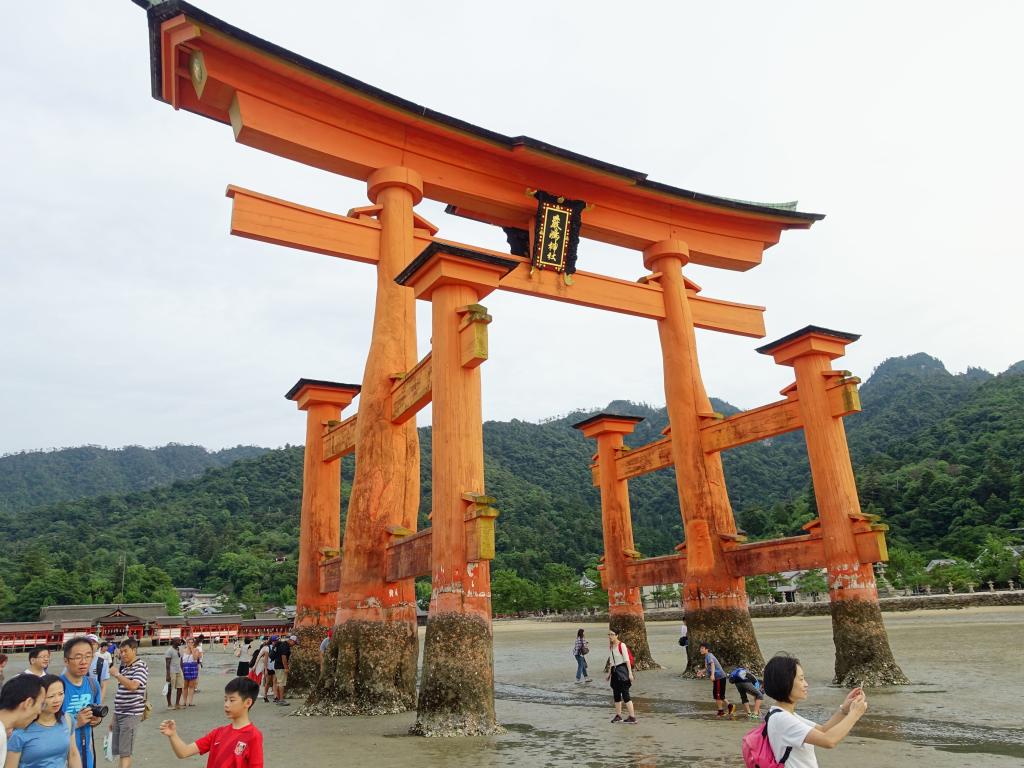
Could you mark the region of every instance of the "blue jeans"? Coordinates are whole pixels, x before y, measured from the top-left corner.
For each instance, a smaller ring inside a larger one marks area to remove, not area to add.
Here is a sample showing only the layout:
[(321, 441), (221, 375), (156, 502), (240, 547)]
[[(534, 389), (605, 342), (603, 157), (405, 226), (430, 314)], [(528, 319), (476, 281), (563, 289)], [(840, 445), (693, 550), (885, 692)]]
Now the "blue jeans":
[(577, 664), (576, 681), (588, 677), (587, 670), (586, 656), (582, 655), (576, 655)]

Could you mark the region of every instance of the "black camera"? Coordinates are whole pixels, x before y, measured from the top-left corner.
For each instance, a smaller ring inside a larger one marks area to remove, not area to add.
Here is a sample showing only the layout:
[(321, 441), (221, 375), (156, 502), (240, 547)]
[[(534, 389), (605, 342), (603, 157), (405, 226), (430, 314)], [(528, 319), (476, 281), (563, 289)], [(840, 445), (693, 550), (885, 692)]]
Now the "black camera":
[(102, 705), (88, 705), (93, 717), (103, 719), (109, 712), (109, 707)]

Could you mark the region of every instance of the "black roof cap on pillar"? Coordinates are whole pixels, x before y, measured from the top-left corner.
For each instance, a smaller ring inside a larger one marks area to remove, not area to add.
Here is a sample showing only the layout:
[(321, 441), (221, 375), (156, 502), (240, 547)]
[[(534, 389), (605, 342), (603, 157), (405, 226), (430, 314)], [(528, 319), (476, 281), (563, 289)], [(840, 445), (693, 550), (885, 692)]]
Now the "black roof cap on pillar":
[(756, 351), (762, 354), (771, 354), (777, 348), (785, 344), (795, 340), (803, 336), (813, 333), (829, 336), (849, 342), (857, 341), (860, 337), (860, 335), (830, 329), (813, 325), (808, 325), (775, 341), (757, 348)]
[(359, 392), (361, 389), (361, 385), (357, 385), (316, 379), (300, 378), (292, 388), (285, 394), (285, 398), (289, 400), (294, 400), (300, 391), (305, 387), (311, 385), (326, 388)]
[(517, 260), (504, 258), (491, 254), (464, 247), (458, 247), (436, 241), (431, 243), (411, 262), (403, 269), (395, 279), (396, 284), (404, 285), (436, 254), (443, 253), (470, 260), (502, 267), (506, 269), (506, 273), (510, 272), (523, 262)]
[(604, 419), (613, 419), (621, 421), (629, 421), (634, 423), (638, 423), (646, 419), (643, 417), (603, 412), (601, 412), (570, 426), (575, 429), (581, 429), (594, 422)]

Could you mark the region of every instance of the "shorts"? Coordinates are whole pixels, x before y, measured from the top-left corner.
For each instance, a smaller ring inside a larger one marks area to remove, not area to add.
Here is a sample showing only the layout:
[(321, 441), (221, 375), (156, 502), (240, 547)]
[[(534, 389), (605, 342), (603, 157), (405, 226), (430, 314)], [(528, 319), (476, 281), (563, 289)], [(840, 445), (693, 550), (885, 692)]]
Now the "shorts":
[(246, 677), (249, 672), (250, 662), (238, 662), (236, 669), (236, 677)]
[(276, 670), (274, 674), (275, 685), (283, 687), (287, 685), (287, 670), (281, 669), (283, 670)]
[(185, 681), (194, 681), (198, 679), (199, 673), (199, 667), (198, 663), (193, 661), (194, 662), (182, 662), (183, 677)]
[(756, 700), (764, 700), (764, 694), (748, 681), (742, 681), (735, 684), (743, 704), (748, 704), (748, 694), (753, 695)]
[(172, 689), (182, 689), (184, 685), (184, 681), (183, 672), (177, 672), (171, 673), (171, 678), (170, 685)]
[(125, 715), (115, 714), (112, 725), (112, 754), (122, 757), (132, 757), (135, 734), (141, 722), (141, 715)]
[(713, 688), (713, 698), (716, 700), (725, 700), (726, 678), (724, 678), (717, 679), (712, 682)]

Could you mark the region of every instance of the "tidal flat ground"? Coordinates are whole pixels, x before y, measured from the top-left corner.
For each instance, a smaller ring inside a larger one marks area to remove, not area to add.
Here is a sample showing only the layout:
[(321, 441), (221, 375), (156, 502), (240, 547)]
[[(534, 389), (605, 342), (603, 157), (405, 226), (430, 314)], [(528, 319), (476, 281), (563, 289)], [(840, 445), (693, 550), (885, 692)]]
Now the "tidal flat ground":
[[(301, 701), (293, 699), (291, 708), (257, 703), (251, 717), (264, 734), (267, 768), (337, 765), (479, 768), (483, 766), (600, 768), (616, 766), (663, 768), (680, 766), (740, 768), (740, 739), (753, 723), (747, 720), (717, 721), (708, 682), (681, 678), (683, 659), (676, 622), (647, 622), (652, 651), (664, 669), (639, 673), (633, 690), (640, 722), (635, 726), (611, 724), (611, 697), (600, 669), (607, 654), (603, 624), (583, 624), (590, 639), (593, 684), (576, 685), (571, 647), (578, 625), (524, 620), (495, 622), (496, 707), (504, 735), (456, 739), (425, 739), (406, 735), (416, 715), (334, 718), (296, 716)], [(896, 658), (914, 683), (910, 686), (868, 689), (869, 711), (837, 750), (816, 750), (822, 768), (903, 765), (1010, 768), (1024, 762), (1024, 726), (1020, 696), (1024, 686), (1024, 608), (973, 608), (883, 615)], [(186, 743), (225, 722), (221, 709), (222, 689), (235, 667), (234, 655), (220, 650), (209, 653), (195, 708), (167, 713), (159, 693), (163, 678), (162, 648), (142, 650), (153, 674), (154, 714), (136, 739), (134, 765), (156, 768), (205, 764), (205, 757), (178, 761), (157, 729), (160, 720), (173, 716)], [(830, 685), (833, 662), (830, 617), (759, 618), (753, 622), (765, 657), (784, 650), (801, 658), (811, 684), (810, 698), (800, 713), (821, 721), (841, 702), (846, 692)], [(8, 665), (9, 674), (21, 668), (25, 655), (18, 655)], [(730, 700), (739, 701), (730, 685)]]

